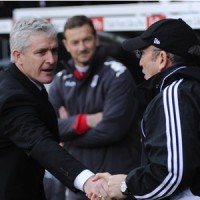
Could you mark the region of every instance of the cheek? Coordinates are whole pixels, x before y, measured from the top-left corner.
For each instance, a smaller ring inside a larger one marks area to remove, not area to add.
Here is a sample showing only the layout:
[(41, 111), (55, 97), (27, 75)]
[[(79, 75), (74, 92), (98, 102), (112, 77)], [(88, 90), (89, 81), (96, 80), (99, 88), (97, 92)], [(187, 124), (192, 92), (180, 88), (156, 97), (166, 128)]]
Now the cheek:
[(152, 62), (148, 60), (141, 59), (141, 62), (140, 63), (143, 69), (143, 72), (146, 74), (150, 75), (154, 75), (155, 71), (155, 64)]
[(76, 47), (68, 47), (67, 50), (71, 55), (76, 55), (77, 49), (76, 51)]
[(64, 46), (67, 51), (67, 52), (71, 53), (72, 50), (73, 52), (73, 46), (70, 44), (66, 42), (65, 42)]
[(152, 63), (152, 65), (150, 69), (149, 69), (151, 73), (152, 76), (158, 73), (159, 72), (159, 68), (156, 66), (156, 63)]
[(94, 51), (95, 51), (97, 47), (97, 43), (95, 42), (94, 41), (91, 45), (91, 49)]

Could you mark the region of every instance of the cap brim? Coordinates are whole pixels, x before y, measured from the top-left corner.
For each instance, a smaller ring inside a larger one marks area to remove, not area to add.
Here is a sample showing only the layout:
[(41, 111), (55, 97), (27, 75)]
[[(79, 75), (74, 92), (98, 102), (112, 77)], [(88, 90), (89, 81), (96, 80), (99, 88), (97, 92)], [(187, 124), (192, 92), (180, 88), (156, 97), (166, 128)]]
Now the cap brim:
[(143, 40), (142, 40), (140, 36), (126, 40), (122, 43), (122, 48), (127, 51), (131, 51), (131, 52), (135, 50), (142, 49), (143, 49), (148, 46), (149, 46), (149, 43), (148, 43)]

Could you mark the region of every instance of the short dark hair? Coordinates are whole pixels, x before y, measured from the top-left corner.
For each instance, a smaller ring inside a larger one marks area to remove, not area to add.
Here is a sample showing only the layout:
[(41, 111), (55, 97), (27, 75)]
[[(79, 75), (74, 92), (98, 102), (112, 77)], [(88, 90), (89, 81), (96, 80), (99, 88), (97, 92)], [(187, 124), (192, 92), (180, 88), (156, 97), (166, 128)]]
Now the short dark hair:
[(65, 24), (64, 27), (64, 32), (68, 29), (74, 29), (72, 28), (80, 27), (84, 25), (89, 25), (91, 27), (93, 35), (96, 36), (96, 31), (94, 27), (93, 23), (91, 19), (84, 15), (78, 15), (74, 16), (68, 19)]

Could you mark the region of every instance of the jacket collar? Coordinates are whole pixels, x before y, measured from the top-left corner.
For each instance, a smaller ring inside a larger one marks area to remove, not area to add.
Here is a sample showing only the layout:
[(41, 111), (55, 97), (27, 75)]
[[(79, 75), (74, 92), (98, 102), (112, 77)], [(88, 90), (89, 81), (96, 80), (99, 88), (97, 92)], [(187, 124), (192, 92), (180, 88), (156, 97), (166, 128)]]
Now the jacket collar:
[(145, 106), (160, 92), (170, 84), (174, 81), (183, 78), (200, 81), (200, 67), (189, 67), (181, 65), (174, 65), (159, 73), (155, 75), (149, 79), (138, 85), (136, 91), (136, 95), (140, 102)]
[[(36, 83), (32, 81), (20, 71), (14, 63), (11, 63), (8, 68), (8, 69), (12, 75), (13, 76), (25, 87), (28, 88), (29, 91), (31, 92), (35, 92), (39, 94), (40, 94), (40, 89), (38, 85), (36, 85)], [(42, 84), (41, 87), (42, 89)]]

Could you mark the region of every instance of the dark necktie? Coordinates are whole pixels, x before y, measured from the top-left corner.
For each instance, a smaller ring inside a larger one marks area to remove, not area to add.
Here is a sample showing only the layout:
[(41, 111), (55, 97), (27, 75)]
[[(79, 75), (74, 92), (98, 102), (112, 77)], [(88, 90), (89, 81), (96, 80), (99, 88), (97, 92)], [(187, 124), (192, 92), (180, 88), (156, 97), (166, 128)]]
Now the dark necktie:
[(42, 85), (42, 89), (41, 90), (42, 96), (46, 98), (47, 100), (48, 98), (48, 94), (45, 87), (43, 86), (45, 85)]

